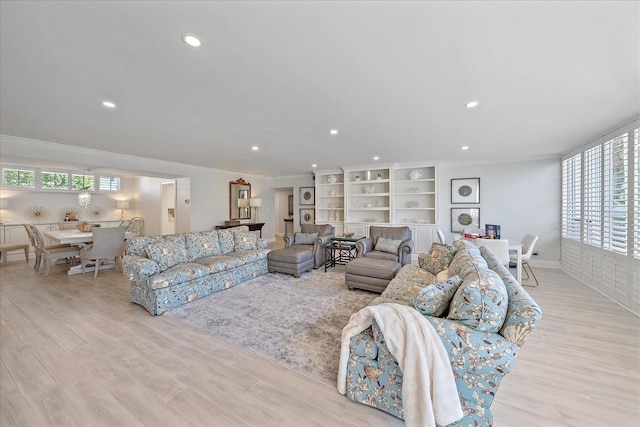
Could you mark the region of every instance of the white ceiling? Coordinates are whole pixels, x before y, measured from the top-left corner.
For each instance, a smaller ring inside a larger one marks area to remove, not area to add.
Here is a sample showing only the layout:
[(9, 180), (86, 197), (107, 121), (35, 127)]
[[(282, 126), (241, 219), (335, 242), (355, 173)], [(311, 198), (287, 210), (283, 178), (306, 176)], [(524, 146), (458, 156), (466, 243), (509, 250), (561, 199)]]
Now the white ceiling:
[[(503, 2), (217, 2), (1, 1), (0, 6), (0, 133), (10, 135), (246, 173), (280, 176), (308, 173), (315, 162), (319, 169), (370, 163), (376, 154), (380, 162), (506, 160), (559, 156), (640, 112), (640, 1)], [(180, 39), (187, 31), (199, 35), (205, 44), (199, 49), (187, 47)], [(105, 99), (115, 100), (118, 109), (108, 111), (100, 104)], [(481, 102), (473, 111), (464, 107), (469, 99)], [(328, 135), (331, 128), (340, 129), (336, 137)]]

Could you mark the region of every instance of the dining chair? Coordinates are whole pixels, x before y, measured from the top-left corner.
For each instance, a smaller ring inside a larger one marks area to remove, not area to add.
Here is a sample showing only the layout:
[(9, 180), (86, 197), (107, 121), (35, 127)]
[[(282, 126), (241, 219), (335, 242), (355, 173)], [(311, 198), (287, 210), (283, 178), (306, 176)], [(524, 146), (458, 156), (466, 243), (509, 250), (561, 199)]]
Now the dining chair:
[[(523, 281), (522, 285), (530, 287), (537, 287), (539, 284), (538, 280), (533, 271), (531, 266), (528, 261), (531, 257), (533, 253), (534, 247), (538, 240), (539, 236), (530, 234), (526, 234), (523, 238), (521, 243), (523, 244), (522, 250), (521, 263), (522, 269), (526, 275)], [(525, 284), (524, 280), (528, 280), (532, 276), (535, 282), (535, 285), (531, 285)], [(511, 262), (517, 262), (515, 255), (511, 255)]]
[(142, 236), (144, 228), (144, 222), (143, 218), (139, 217), (134, 217), (129, 220), (124, 220), (119, 224), (126, 227), (126, 232), (136, 236)]
[(97, 278), (99, 267), (103, 261), (113, 258), (117, 266), (121, 259), (124, 248), (125, 233), (128, 227), (96, 227), (92, 229), (93, 235), (93, 243), (90, 249), (80, 249), (80, 256), (82, 268), (82, 272), (85, 273), (85, 269), (87, 265), (93, 263), (95, 267), (93, 276)]
[(509, 249), (509, 244), (507, 239), (490, 239), (476, 238), (476, 245), (479, 247), (485, 246), (492, 251), (500, 262), (508, 268), (510, 260)]
[(444, 244), (446, 244), (446, 240), (443, 232), (441, 231), (443, 230), (438, 229), (437, 231), (437, 235), (439, 243)]
[[(30, 225), (33, 233), (35, 245), (37, 270), (45, 269), (39, 273), (45, 275), (49, 274), (51, 264), (51, 260), (63, 259), (69, 259), (72, 264), (74, 263), (76, 258), (80, 255), (80, 249), (76, 247), (67, 244), (63, 245), (56, 245), (46, 246), (44, 243), (44, 239), (39, 229), (34, 225)], [(45, 264), (41, 264), (43, 260)]]

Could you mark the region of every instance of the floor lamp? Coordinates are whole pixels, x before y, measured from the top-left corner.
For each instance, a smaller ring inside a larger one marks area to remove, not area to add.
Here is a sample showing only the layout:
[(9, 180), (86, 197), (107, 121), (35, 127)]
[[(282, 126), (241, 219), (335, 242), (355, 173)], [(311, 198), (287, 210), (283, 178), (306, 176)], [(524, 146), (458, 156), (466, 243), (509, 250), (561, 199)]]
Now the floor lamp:
[(255, 208), (255, 212), (254, 223), (259, 222), (258, 212), (258, 208), (262, 206), (262, 202), (261, 198), (251, 198), (250, 201), (250, 206), (254, 208)]

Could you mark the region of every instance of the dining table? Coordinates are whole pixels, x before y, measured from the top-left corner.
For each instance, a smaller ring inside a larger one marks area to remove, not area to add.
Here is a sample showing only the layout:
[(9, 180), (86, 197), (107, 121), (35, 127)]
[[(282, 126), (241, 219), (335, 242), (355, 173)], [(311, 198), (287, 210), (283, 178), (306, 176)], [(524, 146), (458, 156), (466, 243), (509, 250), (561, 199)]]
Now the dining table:
[[(46, 230), (42, 231), (42, 234), (58, 244), (68, 244), (85, 248), (89, 248), (93, 240), (93, 233), (90, 231), (86, 232), (78, 230)], [(83, 273), (82, 265), (73, 265), (69, 268), (68, 275), (80, 274)], [(101, 270), (111, 269), (116, 267), (116, 262), (102, 264), (98, 267)], [(94, 266), (87, 266), (84, 272), (90, 272), (94, 271)], [(125, 240), (134, 236), (136, 234), (127, 232), (125, 235)]]

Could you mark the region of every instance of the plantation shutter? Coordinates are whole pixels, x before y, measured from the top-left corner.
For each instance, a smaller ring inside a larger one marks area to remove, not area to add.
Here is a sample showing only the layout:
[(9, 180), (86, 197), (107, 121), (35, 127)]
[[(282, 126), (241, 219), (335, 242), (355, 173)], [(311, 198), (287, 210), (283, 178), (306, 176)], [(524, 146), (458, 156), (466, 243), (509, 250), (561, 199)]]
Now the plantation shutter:
[(627, 218), (629, 197), (628, 190), (628, 132), (617, 137), (604, 143), (604, 166), (603, 195), (604, 199), (603, 214), (604, 223), (603, 230), (603, 248), (626, 256), (628, 248), (628, 241)]
[(581, 169), (581, 154), (578, 154), (563, 161), (562, 168), (562, 237), (569, 239), (579, 241), (581, 233), (581, 206), (582, 202)]
[(585, 151), (584, 156), (584, 167), (583, 216), (584, 220), (582, 242), (592, 246), (601, 247), (602, 243), (602, 149), (602, 145), (597, 145), (592, 148)]

